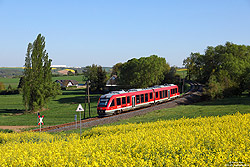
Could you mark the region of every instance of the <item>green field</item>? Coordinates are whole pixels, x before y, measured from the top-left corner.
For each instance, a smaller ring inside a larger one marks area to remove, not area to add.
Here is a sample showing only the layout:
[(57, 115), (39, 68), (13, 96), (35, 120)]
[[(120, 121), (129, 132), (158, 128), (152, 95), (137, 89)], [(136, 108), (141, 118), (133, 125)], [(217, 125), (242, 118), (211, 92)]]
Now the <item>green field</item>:
[(19, 79), (21, 78), (4, 78), (0, 77), (0, 82), (1, 82), (5, 85), (5, 89), (7, 89), (10, 84), (12, 88), (17, 88), (19, 83)]
[[(0, 77), (0, 82), (4, 83), (6, 90), (10, 84), (12, 88), (17, 88), (19, 83), (20, 78), (6, 78)], [(83, 78), (83, 76), (81, 75), (77, 75), (75, 76), (64, 76), (52, 77), (52, 81), (61, 80), (75, 80), (79, 82), (80, 84), (84, 84), (86, 82), (82, 80)]]
[[(101, 125), (104, 126), (108, 126), (131, 123), (139, 123), (154, 122), (160, 120), (177, 120), (183, 118), (183, 117), (188, 118), (204, 117), (217, 116), (231, 115), (236, 113), (238, 112), (243, 114), (246, 113), (250, 113), (250, 97), (248, 96), (244, 96), (240, 97), (235, 97), (222, 99), (214, 101), (207, 101), (198, 103), (191, 105), (186, 105), (178, 106), (174, 108), (171, 108), (159, 110), (154, 111), (141, 116), (138, 116), (123, 120), (118, 121), (118, 122), (107, 125)], [(73, 133), (75, 132), (79, 133), (79, 129), (75, 130), (73, 130), (65, 132), (66, 133)], [(88, 128), (86, 130), (90, 129), (92, 128)]]
[[(45, 115), (44, 122), (46, 126), (61, 124), (69, 122), (73, 122), (76, 114), (78, 114), (79, 119), (79, 113), (75, 111), (80, 103), (84, 108), (85, 90), (81, 89), (76, 90), (65, 90), (62, 95), (58, 95), (55, 99), (51, 99), (48, 105), (49, 110), (41, 111), (41, 115)], [(19, 125), (26, 125), (33, 126), (37, 125), (37, 113), (29, 113), (23, 114), (25, 110), (22, 101), (22, 95), (0, 95), (0, 125), (12, 125), (10, 126)], [(90, 95), (91, 103), (91, 117), (97, 116), (96, 107), (97, 109), (97, 102), (100, 95)], [(86, 117), (89, 117), (89, 113), (86, 113)], [(82, 115), (83, 117), (83, 112)]]
[(81, 84), (83, 84), (87, 81), (83, 81), (83, 75), (78, 75), (74, 76), (64, 76), (52, 77), (52, 81), (61, 80), (75, 80), (79, 82)]
[(203, 117), (216, 116), (231, 115), (236, 113), (239, 112), (243, 114), (246, 113), (250, 113), (250, 97), (248, 96), (243, 96), (241, 97), (236, 97), (228, 98), (212, 101), (207, 101), (198, 103), (191, 105), (184, 105), (173, 108), (159, 110), (148, 113), (142, 116), (138, 116), (127, 120), (122, 120), (116, 123), (117, 124), (131, 123), (150, 122), (154, 122), (158, 120), (171, 120), (183, 118), (183, 117), (188, 118)]
[(180, 75), (181, 78), (185, 78), (187, 75), (187, 69), (177, 69), (176, 72), (176, 74)]
[[(160, 110), (149, 113), (145, 115), (132, 118), (125, 120), (121, 120), (115, 124), (123, 124), (129, 122), (135, 123), (144, 122), (151, 122), (159, 120), (164, 120), (179, 119), (183, 117), (192, 118), (198, 117), (219, 116), (233, 114), (237, 112), (244, 113), (250, 113), (250, 97), (245, 95), (241, 97), (235, 97), (213, 101), (203, 102), (192, 105), (184, 106), (179, 106), (175, 108)], [(73, 122), (76, 114), (78, 114), (78, 119), (80, 114), (75, 111), (78, 105), (78, 104), (82, 104), (84, 108), (84, 103), (85, 89), (78, 89), (76, 90), (64, 90), (62, 95), (57, 96), (56, 98), (51, 100), (47, 106), (48, 110), (42, 111), (41, 114), (46, 116), (44, 117), (45, 126), (55, 125), (69, 122)], [(0, 95), (0, 125), (24, 125), (35, 126), (37, 123), (37, 113), (24, 113), (25, 109), (22, 102), (22, 95)], [(100, 95), (91, 95), (91, 116), (97, 116), (96, 110), (97, 104), (98, 99)], [(13, 87), (18, 85), (19, 78), (0, 78), (0, 82), (11, 84)], [(73, 79), (79, 81), (77, 82), (83, 83), (81, 74), (78, 76), (65, 76), (53, 77), (53, 80), (69, 79)], [(86, 117), (90, 116), (86, 112)]]

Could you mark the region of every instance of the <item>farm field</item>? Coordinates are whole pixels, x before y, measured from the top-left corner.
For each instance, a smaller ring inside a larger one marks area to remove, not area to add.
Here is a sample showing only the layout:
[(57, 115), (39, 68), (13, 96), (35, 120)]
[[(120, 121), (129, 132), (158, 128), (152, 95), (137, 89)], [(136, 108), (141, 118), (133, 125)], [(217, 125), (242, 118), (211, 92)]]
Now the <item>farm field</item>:
[[(12, 88), (17, 88), (19, 83), (20, 78), (16, 77), (18, 78), (6, 78), (0, 77), (0, 82), (4, 83), (6, 90), (7, 88), (10, 84)], [(86, 82), (82, 81), (83, 77), (82, 75), (77, 75), (75, 76), (64, 76), (52, 77), (52, 81), (61, 80), (75, 80), (79, 82), (81, 84), (85, 83)]]
[(12, 88), (17, 88), (19, 83), (20, 78), (6, 78), (0, 77), (0, 82), (1, 82), (5, 85), (5, 89), (7, 89), (10, 84)]
[[(73, 122), (76, 114), (78, 114), (78, 119), (80, 114), (75, 111), (80, 103), (84, 108), (85, 90), (83, 89), (78, 89), (76, 90), (71, 90), (63, 91), (63, 95), (58, 95), (55, 99), (51, 99), (48, 105), (49, 110), (42, 111), (41, 114), (45, 116), (44, 120), (45, 126), (61, 124), (69, 122)], [(18, 126), (22, 125), (31, 126), (37, 125), (37, 113), (32, 113), (22, 114), (25, 110), (22, 101), (22, 95), (0, 95), (0, 126), (13, 126), (18, 125)], [(99, 95), (90, 95), (91, 101), (91, 117), (97, 116), (96, 108), (98, 99), (99, 99)], [(88, 117), (90, 113), (86, 113), (86, 117)], [(83, 118), (83, 112), (82, 115)]]
[(63, 134), (34, 133), (30, 132), (18, 133), (0, 133), (0, 166), (221, 166), (244, 165), (249, 165), (250, 149), (250, 137), (249, 133), (250, 127), (250, 114), (242, 114), (238, 113), (233, 115), (228, 115), (220, 117), (200, 117), (192, 119), (186, 118), (182, 118), (178, 120), (169, 120), (138, 124), (132, 123), (119, 125), (96, 127), (84, 132), (81, 137), (75, 133), (67, 135)]
[(187, 69), (177, 69), (176, 72), (176, 74), (179, 74), (181, 78), (185, 78), (187, 75)]

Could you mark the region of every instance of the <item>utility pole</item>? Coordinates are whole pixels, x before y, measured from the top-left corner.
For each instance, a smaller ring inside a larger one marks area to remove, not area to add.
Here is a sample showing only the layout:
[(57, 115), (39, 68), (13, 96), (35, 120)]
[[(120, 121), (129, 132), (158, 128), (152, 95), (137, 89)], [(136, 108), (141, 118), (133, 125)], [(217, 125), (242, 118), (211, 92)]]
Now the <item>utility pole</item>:
[(183, 80), (182, 89), (182, 93), (184, 93), (184, 81), (185, 83), (184, 79), (185, 81), (184, 72), (183, 70)]
[(84, 110), (84, 120), (85, 118), (85, 113), (86, 109), (87, 97), (87, 88), (86, 86), (85, 93), (85, 97)]
[(87, 81), (87, 87), (88, 99), (89, 113), (89, 117), (91, 117), (90, 110), (90, 98), (89, 93), (90, 81)]

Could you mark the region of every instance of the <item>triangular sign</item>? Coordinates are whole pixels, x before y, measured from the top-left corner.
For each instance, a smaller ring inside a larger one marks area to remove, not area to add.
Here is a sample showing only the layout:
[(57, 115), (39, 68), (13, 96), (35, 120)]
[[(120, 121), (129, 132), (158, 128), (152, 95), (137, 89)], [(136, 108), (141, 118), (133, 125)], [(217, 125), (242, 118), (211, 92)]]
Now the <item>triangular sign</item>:
[(84, 111), (84, 110), (81, 104), (79, 104), (76, 111)]

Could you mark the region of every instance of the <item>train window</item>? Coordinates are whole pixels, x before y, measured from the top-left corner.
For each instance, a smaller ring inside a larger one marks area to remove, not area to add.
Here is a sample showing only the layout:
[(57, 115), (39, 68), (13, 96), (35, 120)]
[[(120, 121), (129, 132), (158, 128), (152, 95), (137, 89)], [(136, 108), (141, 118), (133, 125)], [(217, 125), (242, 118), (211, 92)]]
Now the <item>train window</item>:
[(167, 90), (165, 90), (165, 97), (167, 97)]
[(139, 104), (140, 102), (140, 96), (138, 95), (136, 95), (136, 103)]
[(126, 97), (122, 97), (122, 104), (126, 104)]
[(111, 104), (110, 107), (111, 107), (115, 106), (114, 101), (114, 99), (113, 99)]
[(165, 98), (165, 91), (162, 91), (163, 94), (163, 98)]
[(141, 94), (141, 103), (145, 102), (144, 101), (144, 94)]
[(153, 97), (153, 93), (151, 91), (150, 95), (150, 99), (154, 98)]
[(178, 93), (177, 88), (175, 89), (176, 91), (176, 93)]
[(173, 89), (171, 89), (171, 94), (173, 94)]
[(127, 103), (130, 103), (130, 96), (127, 96)]
[(121, 105), (121, 99), (119, 98), (115, 99), (117, 100), (117, 105)]
[(162, 91), (160, 91), (160, 98), (162, 98)]
[(148, 94), (146, 92), (145, 97), (145, 102), (148, 102)]
[(101, 98), (99, 102), (98, 107), (106, 107), (109, 101), (109, 98)]
[(158, 92), (156, 92), (156, 98), (158, 98)]

